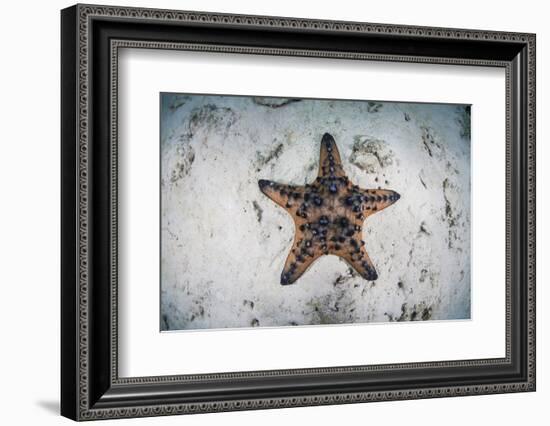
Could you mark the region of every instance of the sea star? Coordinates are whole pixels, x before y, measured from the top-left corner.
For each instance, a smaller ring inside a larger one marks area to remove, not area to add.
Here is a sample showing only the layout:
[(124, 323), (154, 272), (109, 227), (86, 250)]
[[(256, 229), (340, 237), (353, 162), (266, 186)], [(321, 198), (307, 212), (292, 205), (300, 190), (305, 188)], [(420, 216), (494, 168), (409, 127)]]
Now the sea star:
[(376, 280), (379, 276), (365, 249), (365, 244), (362, 238), (362, 224), (367, 217), (382, 210), (396, 202), (401, 197), (397, 192), (386, 189), (362, 189), (350, 182), (343, 169), (339, 152), (334, 139), (329, 133), (324, 133), (321, 142), (319, 168), (318, 176), (314, 183), (303, 186), (286, 185), (263, 179), (258, 181), (261, 192), (283, 208), (293, 217), (295, 224), (295, 235), (292, 248), (286, 260), (281, 277), (280, 284), (285, 285), (294, 283), (316, 259), (324, 255), (333, 254), (344, 259), (366, 280)]

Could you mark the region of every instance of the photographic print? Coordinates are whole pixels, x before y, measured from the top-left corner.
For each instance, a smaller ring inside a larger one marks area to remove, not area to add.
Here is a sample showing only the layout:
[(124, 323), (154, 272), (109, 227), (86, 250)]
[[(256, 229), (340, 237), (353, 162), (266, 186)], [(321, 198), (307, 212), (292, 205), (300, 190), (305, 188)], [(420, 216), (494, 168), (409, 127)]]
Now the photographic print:
[(353, 100), (160, 93), (160, 236), (161, 240), (160, 327), (162, 331), (375, 323), (385, 322), (471, 319), (471, 256), (470, 105)]

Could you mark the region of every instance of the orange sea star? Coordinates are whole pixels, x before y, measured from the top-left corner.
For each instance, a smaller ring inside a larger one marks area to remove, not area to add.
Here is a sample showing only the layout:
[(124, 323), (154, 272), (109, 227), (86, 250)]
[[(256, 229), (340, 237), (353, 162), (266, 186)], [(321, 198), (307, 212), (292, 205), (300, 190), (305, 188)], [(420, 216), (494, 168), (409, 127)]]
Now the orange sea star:
[(386, 189), (362, 189), (352, 184), (344, 173), (339, 152), (334, 139), (329, 133), (325, 133), (321, 140), (319, 173), (314, 183), (303, 186), (284, 185), (267, 180), (259, 180), (259, 187), (264, 194), (287, 211), (293, 217), (295, 224), (295, 235), (292, 248), (286, 260), (280, 280), (281, 284), (286, 285), (294, 283), (316, 259), (324, 255), (333, 254), (345, 259), (362, 277), (368, 280), (376, 280), (379, 276), (365, 249), (365, 244), (362, 238), (362, 228), (364, 220), (371, 215), (384, 209), (399, 200), (400, 196), (397, 192)]

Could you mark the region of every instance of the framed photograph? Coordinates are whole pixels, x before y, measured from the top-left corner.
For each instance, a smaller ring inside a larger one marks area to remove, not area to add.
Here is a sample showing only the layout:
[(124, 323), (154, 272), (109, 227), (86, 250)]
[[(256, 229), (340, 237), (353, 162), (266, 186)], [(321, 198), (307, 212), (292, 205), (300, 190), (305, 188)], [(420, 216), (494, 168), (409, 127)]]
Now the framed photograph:
[(75, 420), (133, 417), (529, 391), (535, 391), (535, 34), (502, 32), (84, 5), (77, 5), (61, 11), (62, 87), (62, 273), (61, 292), (62, 340), (61, 413)]

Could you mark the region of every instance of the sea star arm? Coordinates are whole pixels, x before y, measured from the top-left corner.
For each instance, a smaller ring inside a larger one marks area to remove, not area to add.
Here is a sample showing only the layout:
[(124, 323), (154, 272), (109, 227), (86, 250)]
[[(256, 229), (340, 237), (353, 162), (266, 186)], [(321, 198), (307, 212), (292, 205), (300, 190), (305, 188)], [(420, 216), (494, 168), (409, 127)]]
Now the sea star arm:
[(349, 196), (353, 203), (352, 206), (357, 206), (354, 211), (360, 212), (365, 218), (390, 206), (400, 199), (400, 194), (392, 190), (384, 189), (362, 189), (354, 187), (350, 195)]
[(364, 243), (361, 240), (361, 245), (357, 247), (350, 247), (351, 250), (347, 252), (339, 255), (347, 261), (349, 265), (353, 267), (364, 279), (371, 281), (375, 280), (379, 277), (372, 262), (365, 249)]
[(287, 257), (281, 276), (280, 283), (283, 285), (293, 284), (309, 267), (315, 260), (323, 254), (323, 253), (307, 235), (297, 229), (293, 246)]
[(319, 172), (319, 177), (343, 177), (345, 176), (338, 148), (333, 137), (329, 133), (325, 133), (322, 138), (320, 149)]
[(261, 179), (258, 183), (261, 191), (270, 199), (285, 209), (290, 211), (291, 213), (301, 205), (304, 196), (305, 188), (300, 186), (297, 186), (281, 184), (268, 180)]

